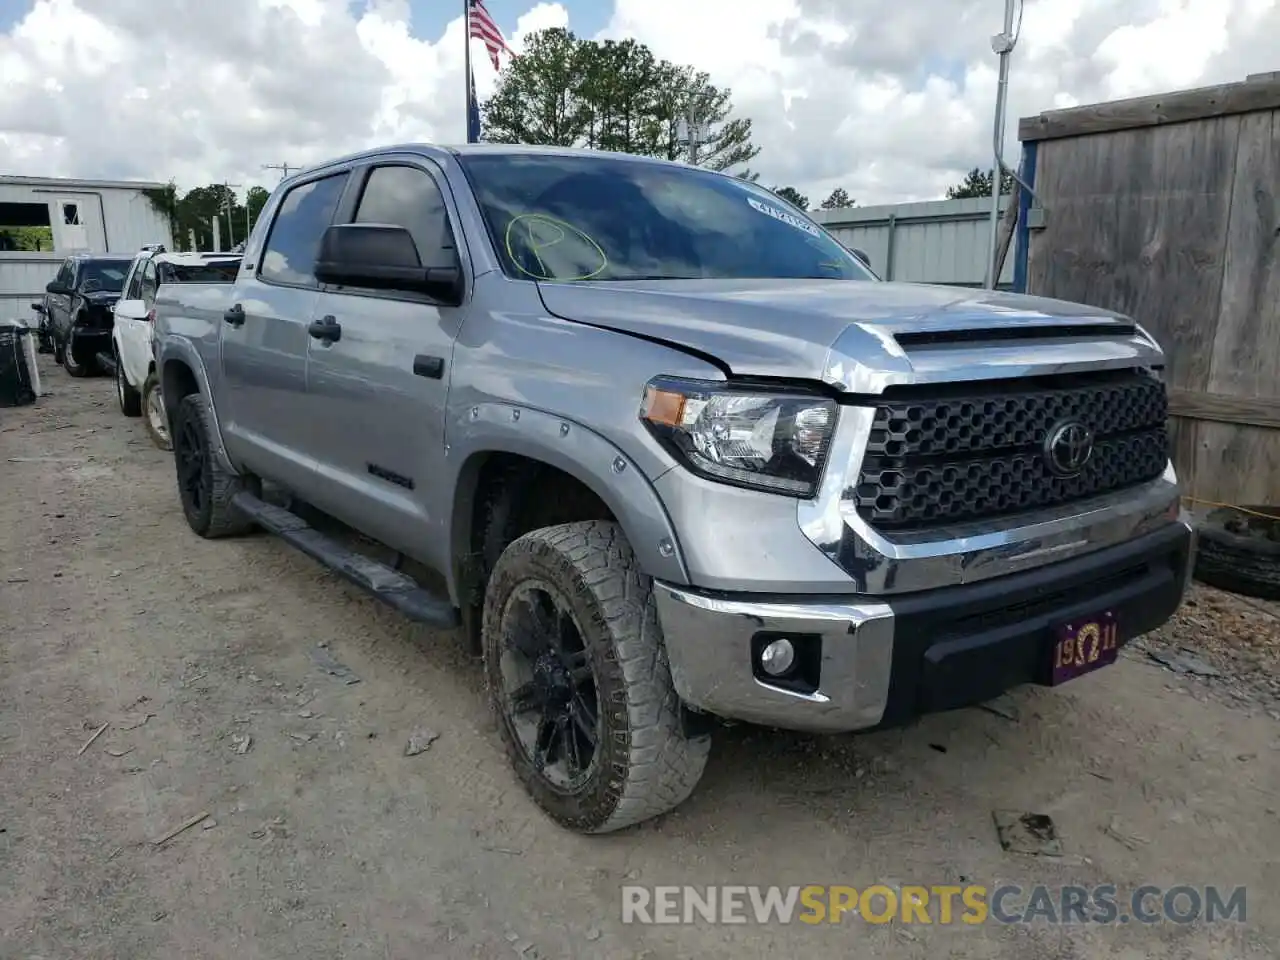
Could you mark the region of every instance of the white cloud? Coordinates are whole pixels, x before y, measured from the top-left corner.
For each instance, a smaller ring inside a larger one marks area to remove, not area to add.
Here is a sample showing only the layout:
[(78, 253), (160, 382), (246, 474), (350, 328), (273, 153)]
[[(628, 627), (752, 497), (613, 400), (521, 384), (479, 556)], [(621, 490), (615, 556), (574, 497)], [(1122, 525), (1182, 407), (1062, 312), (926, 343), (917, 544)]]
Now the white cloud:
[[(462, 22), (457, 16), (435, 37), (411, 21), (408, 0), (163, 0), (39, 0), (0, 42), (0, 168), (11, 172), (177, 180), (184, 187), (219, 179), (248, 184), (273, 178), (260, 168), (266, 162), (309, 163), (375, 144), (419, 140), (455, 141), (463, 137)], [(1001, 4), (977, 0), (615, 0), (604, 36), (634, 36), (664, 57), (694, 64), (733, 90), (738, 115), (752, 117), (762, 154), (754, 165), (770, 184), (794, 184), (816, 201), (838, 184), (864, 203), (938, 196), (970, 166), (987, 163), (997, 62), (988, 42), (1000, 25)], [(1229, 80), (1280, 66), (1280, 0), (1027, 0), (1012, 70), (1008, 153), (1015, 156), (1017, 117), (1063, 106)], [(515, 24), (503, 23), (517, 51), (531, 31), (551, 26), (573, 26), (574, 3), (530, 2)], [(487, 94), (495, 83), (481, 44), (473, 42), (478, 92)]]

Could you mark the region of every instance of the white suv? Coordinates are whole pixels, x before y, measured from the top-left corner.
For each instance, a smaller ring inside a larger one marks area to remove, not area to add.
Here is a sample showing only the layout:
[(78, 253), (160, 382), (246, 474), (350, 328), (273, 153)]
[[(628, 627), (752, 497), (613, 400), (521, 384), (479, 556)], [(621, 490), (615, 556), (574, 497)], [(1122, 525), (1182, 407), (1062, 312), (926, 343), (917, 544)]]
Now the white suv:
[(168, 283), (234, 283), (241, 260), (240, 254), (208, 252), (168, 253), (162, 244), (148, 244), (135, 256), (124, 282), (123, 291), (114, 308), (112, 346), (117, 394), (121, 410), (127, 416), (134, 417), (145, 414), (147, 430), (155, 444), (166, 451), (170, 446), (169, 432), (155, 366), (152, 336), (153, 305), (161, 285)]

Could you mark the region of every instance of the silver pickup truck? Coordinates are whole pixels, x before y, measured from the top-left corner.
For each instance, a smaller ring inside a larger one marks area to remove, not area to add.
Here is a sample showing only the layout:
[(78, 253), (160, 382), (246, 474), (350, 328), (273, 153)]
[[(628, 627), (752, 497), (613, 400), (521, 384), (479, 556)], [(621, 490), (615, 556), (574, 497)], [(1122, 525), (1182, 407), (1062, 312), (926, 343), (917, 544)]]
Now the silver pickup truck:
[[(715, 716), (813, 732), (867, 731), (988, 699), (1019, 683), (1058, 684), (1115, 661), (1119, 646), (1164, 622), (1181, 603), (1194, 545), (1168, 455), (1162, 350), (1133, 320), (1086, 306), (1001, 293), (879, 281), (860, 260), (802, 214), (751, 183), (682, 165), (593, 152), (479, 144), (470, 147), (400, 146), (344, 158), (284, 181), (248, 241), (236, 283), (163, 287), (156, 305), (156, 347), (183, 511), (196, 534), (212, 538), (264, 527), (416, 620), (462, 631), (483, 655), (487, 687), (515, 770), (538, 804), (565, 827), (606, 832), (658, 815), (685, 800), (704, 771)], [(328, 522), (386, 546), (394, 563), (355, 550)]]

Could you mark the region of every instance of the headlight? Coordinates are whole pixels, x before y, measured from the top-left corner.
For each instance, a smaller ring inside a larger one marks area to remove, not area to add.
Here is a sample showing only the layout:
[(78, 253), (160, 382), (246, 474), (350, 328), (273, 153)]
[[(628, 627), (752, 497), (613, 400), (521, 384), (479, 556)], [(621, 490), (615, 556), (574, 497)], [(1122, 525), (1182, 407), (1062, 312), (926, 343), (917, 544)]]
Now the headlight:
[(820, 397), (746, 389), (662, 377), (647, 384), (639, 416), (669, 450), (695, 472), (723, 482), (801, 497), (813, 496), (821, 477), (838, 411), (835, 402)]

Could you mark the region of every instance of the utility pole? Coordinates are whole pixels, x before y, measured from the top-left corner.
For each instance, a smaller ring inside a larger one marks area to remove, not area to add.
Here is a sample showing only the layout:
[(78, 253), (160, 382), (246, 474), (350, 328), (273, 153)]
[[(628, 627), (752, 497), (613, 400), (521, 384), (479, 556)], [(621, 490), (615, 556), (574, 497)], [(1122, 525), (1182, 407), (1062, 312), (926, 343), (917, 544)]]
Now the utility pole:
[(233, 233), (233, 222), (234, 189), (242, 185), (224, 182), (223, 186), (227, 188), (229, 192), (226, 198), (226, 209), (228, 221), (228, 249), (232, 249), (235, 245)]
[(990, 219), (990, 234), (985, 287), (990, 290), (995, 290), (999, 282), (997, 259), (998, 255), (1001, 187), (1004, 171), (1002, 155), (1004, 146), (1007, 93), (1010, 68), (1010, 57), (1017, 40), (1014, 31), (1015, 0), (1006, 0), (1002, 32), (992, 38), (992, 49), (999, 57), (999, 68), (993, 132), (993, 162)]
[(261, 168), (269, 170), (277, 170), (281, 171), (281, 180), (287, 179), (291, 170), (296, 171), (302, 168), (297, 165), (291, 165), (286, 162), (278, 164), (263, 164)]

